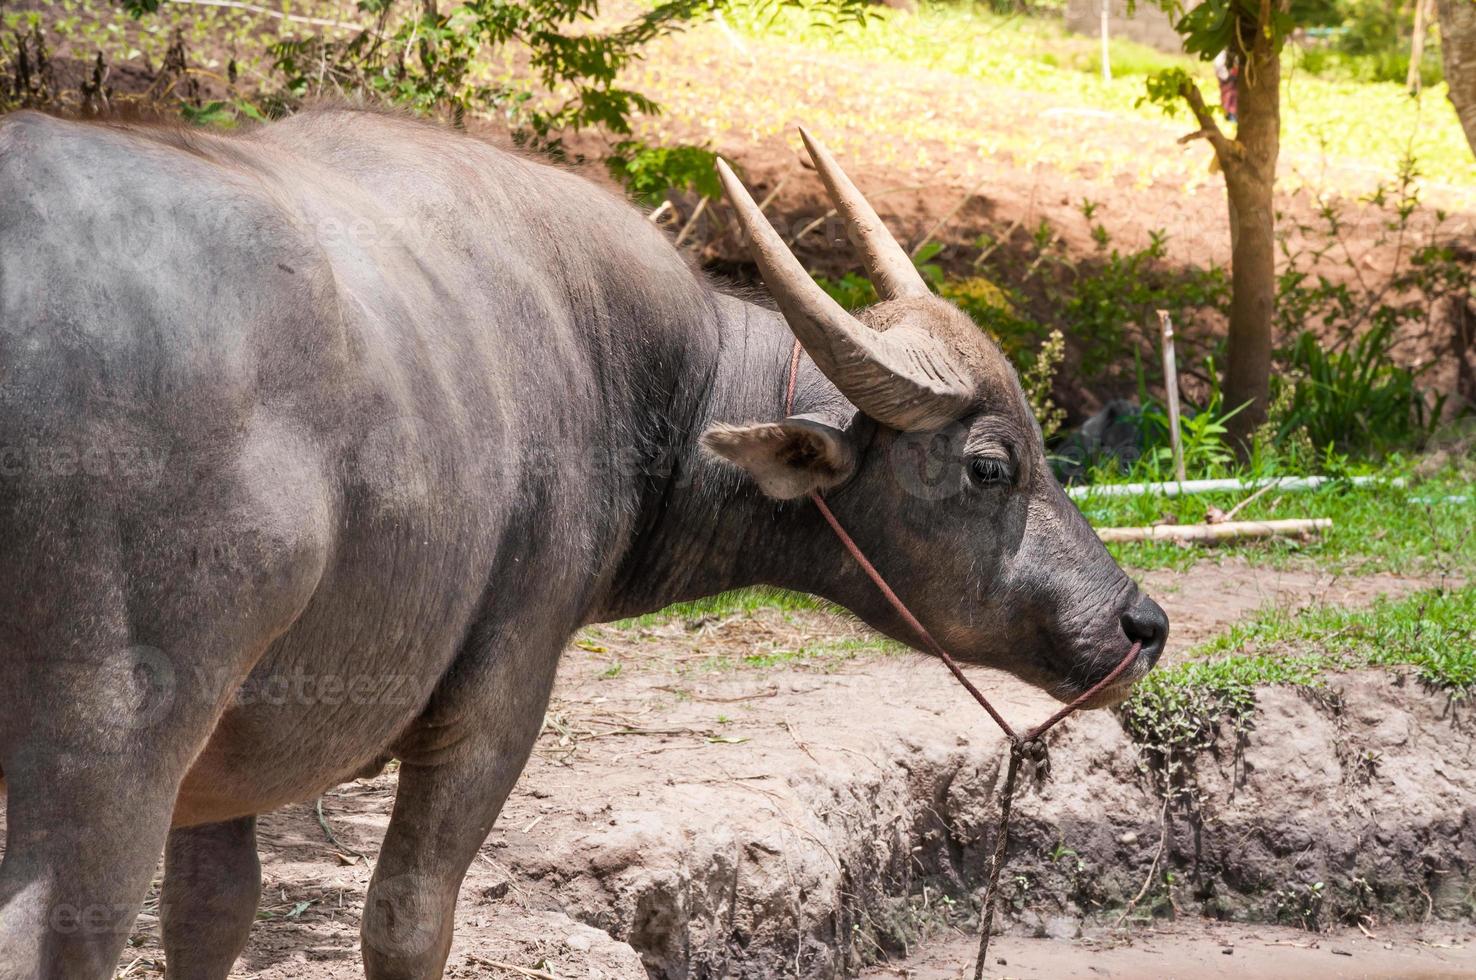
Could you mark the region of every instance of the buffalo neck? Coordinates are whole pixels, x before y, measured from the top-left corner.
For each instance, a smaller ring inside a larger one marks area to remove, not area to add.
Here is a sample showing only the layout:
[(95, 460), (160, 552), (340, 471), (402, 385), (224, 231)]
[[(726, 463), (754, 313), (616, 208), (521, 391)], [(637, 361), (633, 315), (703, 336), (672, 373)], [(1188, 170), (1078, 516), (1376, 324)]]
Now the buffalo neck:
[[(768, 586), (816, 592), (842, 553), (807, 500), (780, 502), (763, 496), (744, 473), (702, 451), (699, 436), (713, 423), (744, 423), (782, 418), (793, 336), (779, 313), (718, 292), (713, 295), (713, 322), (703, 326), (703, 343), (692, 345), (686, 362), (669, 366), (679, 374), (672, 382), (677, 396), (645, 420), (660, 447), (660, 463), (641, 475), (636, 527), (590, 620), (601, 621), (651, 612), (670, 604), (748, 586)], [(803, 392), (830, 387), (806, 358), (801, 368), (800, 399), (795, 411), (805, 411)]]

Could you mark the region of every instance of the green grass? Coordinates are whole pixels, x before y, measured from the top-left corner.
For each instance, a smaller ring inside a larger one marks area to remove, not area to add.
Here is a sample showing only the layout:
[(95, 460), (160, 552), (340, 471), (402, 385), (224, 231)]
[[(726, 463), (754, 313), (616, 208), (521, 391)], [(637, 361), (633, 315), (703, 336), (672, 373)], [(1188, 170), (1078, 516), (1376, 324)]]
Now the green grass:
[(1336, 606), (1317, 606), (1292, 619), (1279, 610), (1269, 610), (1231, 627), (1227, 632), (1192, 651), (1185, 668), (1219, 669), (1227, 679), (1240, 678), (1261, 683), (1304, 683), (1325, 670), (1372, 666), (1412, 666), (1422, 681), (1462, 698), (1476, 688), (1476, 584), (1448, 590), (1429, 589), (1395, 600), (1382, 598), (1367, 608), (1353, 609)]
[[(998, 16), (974, 5), (929, 3), (913, 14), (882, 10), (868, 26), (846, 25), (835, 31), (813, 25), (803, 12), (787, 5), (776, 16), (735, 11), (735, 24), (750, 35), (874, 61), (890, 61), (963, 76), (990, 85), (1059, 97), (1064, 102), (1111, 112), (1162, 120), (1159, 109), (1141, 104), (1146, 74), (1168, 67), (1182, 66), (1199, 78), (1211, 106), (1219, 100), (1210, 66), (1196, 59), (1170, 55), (1130, 42), (1112, 41), (1109, 47), (1114, 76), (1110, 82), (1100, 79), (1096, 39), (1066, 33), (1058, 22), (1039, 18)], [(1442, 84), (1427, 90), (1418, 101), (1409, 97), (1401, 85), (1319, 77), (1297, 69), (1297, 55), (1289, 49), (1283, 85), (1283, 150), (1316, 159), (1331, 156), (1374, 174), (1394, 174), (1404, 153), (1413, 153), (1427, 179), (1458, 185), (1476, 182), (1476, 166)], [(1046, 134), (1032, 134), (1036, 159), (1051, 155)], [(1176, 119), (1188, 131), (1193, 129), (1186, 109)], [(1144, 169), (1147, 160), (1121, 161)], [(1166, 144), (1164, 154), (1175, 155), (1175, 148)]]
[(708, 618), (720, 618), (735, 615), (749, 614), (760, 609), (812, 611), (834, 608), (823, 600), (811, 595), (764, 587), (753, 587), (735, 590), (692, 601), (676, 603), (655, 612), (610, 623), (610, 627), (618, 629), (631, 629), (659, 625), (675, 620), (693, 621)]
[(695, 669), (701, 672), (726, 673), (739, 670), (752, 670), (763, 671), (778, 668), (798, 668), (830, 672), (843, 663), (864, 655), (905, 652), (907, 647), (880, 636), (815, 641), (792, 649), (772, 649), (736, 657), (725, 655), (714, 656), (700, 662)]
[[(1236, 514), (1239, 520), (1327, 517), (1334, 521), (1331, 529), (1309, 540), (1259, 539), (1209, 546), (1182, 546), (1172, 542), (1140, 542), (1110, 545), (1109, 549), (1121, 564), (1141, 569), (1182, 568), (1207, 557), (1240, 556), (1257, 565), (1280, 567), (1301, 562), (1339, 573), (1394, 572), (1425, 575), (1466, 575), (1476, 566), (1476, 490), (1453, 472), (1436, 478), (1411, 483), (1403, 489), (1385, 485), (1357, 487), (1336, 483), (1311, 492), (1269, 491)], [(1180, 524), (1203, 523), (1211, 506), (1227, 512), (1250, 494), (1241, 492), (1185, 496), (1085, 497), (1077, 502), (1094, 526), (1145, 526), (1170, 517)], [(1415, 502), (1464, 494), (1465, 502)]]

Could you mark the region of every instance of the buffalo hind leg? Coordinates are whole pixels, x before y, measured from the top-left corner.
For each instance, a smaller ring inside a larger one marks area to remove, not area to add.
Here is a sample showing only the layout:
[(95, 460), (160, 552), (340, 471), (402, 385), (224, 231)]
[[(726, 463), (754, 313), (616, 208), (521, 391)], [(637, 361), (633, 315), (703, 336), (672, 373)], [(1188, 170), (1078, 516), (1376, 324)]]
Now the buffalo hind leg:
[[(147, 891), (167, 834), (180, 783), (192, 757), (208, 736), (217, 697), (184, 681), (188, 671), (172, 669), (159, 651), (125, 650), (115, 656), (79, 659), (78, 669), (26, 672), (25, 702), (14, 688), (0, 698), (7, 793), (7, 847), (0, 868), (0, 980), (102, 980), (109, 978)], [(26, 741), (14, 739), (17, 729), (26, 730)]]
[(325, 566), (332, 523), (327, 494), (306, 452), (296, 452), (261, 413), (239, 445), (217, 444), (164, 470), (158, 486), (108, 485), (89, 474), (9, 489), (16, 506), (0, 508), (0, 756), (7, 787), (7, 846), (0, 868), (0, 980), (105, 980), (111, 976), (168, 837), (182, 783), (239, 684), (275, 637), (287, 629), (310, 600)]
[[(432, 705), (399, 753), (402, 759), (392, 816), (368, 892), (361, 927), (366, 980), (434, 980), (441, 977), (452, 939), (456, 901), (463, 877), (490, 830), (524, 766), (541, 728), (559, 652), (558, 646), (535, 655), (527, 650), (499, 657), (498, 665), (477, 679), (461, 678), (458, 690), (497, 691), (497, 696), (476, 715), (461, 710), (467, 706)], [(443, 715), (457, 719), (448, 724)]]
[(161, 900), (162, 929), (168, 975), (174, 980), (226, 980), (247, 939), (257, 910), (261, 888), (261, 876), (255, 836), (256, 817), (246, 817), (231, 821), (177, 829), (170, 832), (165, 849), (165, 872)]

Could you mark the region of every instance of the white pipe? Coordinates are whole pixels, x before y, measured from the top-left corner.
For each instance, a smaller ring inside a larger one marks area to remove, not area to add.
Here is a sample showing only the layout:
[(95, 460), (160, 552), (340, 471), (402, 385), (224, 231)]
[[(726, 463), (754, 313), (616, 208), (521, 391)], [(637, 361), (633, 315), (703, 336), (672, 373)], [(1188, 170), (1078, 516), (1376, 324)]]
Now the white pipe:
[(1273, 483), (1277, 489), (1290, 491), (1311, 490), (1329, 483), (1346, 482), (1354, 486), (1381, 485), (1399, 488), (1406, 484), (1403, 478), (1387, 478), (1376, 476), (1364, 476), (1345, 478), (1312, 476), (1308, 477), (1289, 477), (1246, 480), (1238, 478), (1195, 480), (1176, 482), (1076, 485), (1067, 488), (1067, 493), (1074, 499), (1155, 494), (1170, 497), (1215, 492), (1256, 490)]

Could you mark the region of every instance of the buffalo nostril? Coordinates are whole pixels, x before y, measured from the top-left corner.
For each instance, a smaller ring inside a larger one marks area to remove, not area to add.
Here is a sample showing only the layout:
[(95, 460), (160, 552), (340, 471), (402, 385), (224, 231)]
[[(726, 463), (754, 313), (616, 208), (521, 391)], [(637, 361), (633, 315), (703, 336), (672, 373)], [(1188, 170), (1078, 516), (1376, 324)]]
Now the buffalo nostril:
[(1130, 641), (1141, 644), (1141, 654), (1146, 657), (1151, 665), (1156, 663), (1164, 648), (1169, 628), (1168, 618), (1160, 606), (1150, 598), (1142, 596), (1121, 616), (1121, 627)]

